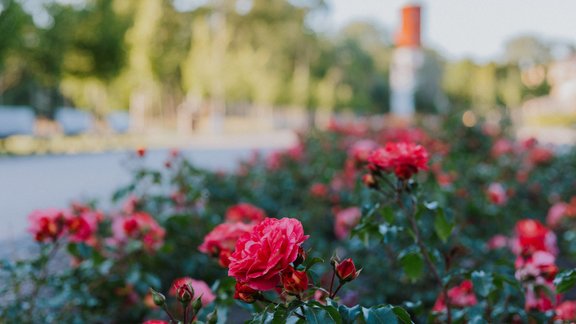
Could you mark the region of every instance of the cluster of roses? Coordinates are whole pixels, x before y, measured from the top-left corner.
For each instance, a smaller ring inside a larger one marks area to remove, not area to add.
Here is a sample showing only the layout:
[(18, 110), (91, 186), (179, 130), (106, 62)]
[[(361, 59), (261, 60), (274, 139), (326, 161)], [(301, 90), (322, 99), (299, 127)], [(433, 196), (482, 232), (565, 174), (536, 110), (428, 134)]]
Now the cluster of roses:
[(218, 225), (209, 233), (204, 237), (204, 241), (199, 248), (201, 252), (209, 255), (218, 258), (220, 265), (226, 269), (229, 265), (229, 258), (234, 250), (237, 240), (243, 235), (251, 231), (254, 226), (258, 224), (266, 218), (266, 214), (262, 209), (247, 203), (241, 203), (231, 207), (227, 210), (224, 223)]
[(556, 243), (556, 236), (552, 231), (537, 220), (529, 219), (525, 219), (518, 222), (515, 227), (515, 235), (512, 241), (512, 251), (516, 254), (517, 258), (515, 262), (516, 272), (515, 277), (522, 283), (525, 290), (525, 309), (544, 312), (554, 310), (556, 314), (555, 320), (568, 321), (576, 320), (576, 302), (572, 301), (565, 301), (560, 304), (561, 296), (556, 294), (553, 280), (558, 272), (558, 268), (555, 263), (558, 250)]
[(496, 159), (503, 157), (507, 157), (514, 158), (514, 162), (519, 157), (520, 161), (514, 164), (520, 166), (516, 174), (516, 178), (518, 182), (522, 183), (526, 182), (530, 173), (535, 167), (549, 163), (554, 156), (554, 152), (550, 149), (544, 146), (538, 144), (537, 140), (533, 138), (529, 138), (523, 141), (516, 142), (503, 138), (497, 138), (493, 143), (491, 150), (491, 156)]
[[(35, 210), (29, 216), (29, 231), (39, 243), (54, 243), (64, 237), (74, 243), (84, 243), (94, 248), (98, 248), (105, 244), (109, 246), (121, 247), (132, 240), (140, 241), (147, 252), (156, 251), (163, 243), (165, 231), (150, 214), (133, 209), (137, 202), (130, 200), (125, 207), (123, 213), (109, 219), (103, 213), (86, 205), (74, 204), (68, 209), (55, 209)], [(112, 228), (113, 237), (103, 238), (98, 232), (104, 233), (108, 231), (101, 231), (101, 227), (108, 225)]]
[(78, 204), (74, 204), (68, 209), (55, 209), (35, 210), (29, 216), (30, 225), (29, 230), (33, 235), (36, 241), (42, 243), (55, 242), (64, 236), (73, 242), (83, 242), (92, 246), (96, 244), (96, 240), (95, 235), (99, 225), (105, 217), (101, 212), (94, 210), (87, 206)]

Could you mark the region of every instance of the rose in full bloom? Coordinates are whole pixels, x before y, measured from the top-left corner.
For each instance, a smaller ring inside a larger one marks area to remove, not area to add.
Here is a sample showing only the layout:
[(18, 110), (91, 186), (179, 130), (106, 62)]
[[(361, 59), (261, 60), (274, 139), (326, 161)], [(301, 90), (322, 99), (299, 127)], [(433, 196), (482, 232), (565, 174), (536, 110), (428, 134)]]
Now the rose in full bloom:
[(235, 250), (229, 258), (230, 262), (228, 276), (235, 277), (237, 281), (242, 282), (254, 289), (266, 291), (274, 289), (280, 282), (280, 273), (289, 267), (292, 262), (298, 257), (299, 248), (308, 237), (304, 233), (302, 225), (297, 219), (289, 218), (276, 219), (268, 218), (254, 227), (252, 231), (240, 237), (235, 246)]
[(556, 313), (555, 320), (564, 321), (575, 321), (576, 319), (576, 301), (565, 301), (556, 307), (555, 312)]
[(340, 262), (335, 261), (334, 266), (334, 270), (337, 276), (341, 281), (346, 282), (351, 281), (357, 278), (362, 270), (356, 270), (356, 266), (351, 258), (348, 258)]
[(342, 210), (338, 211), (335, 216), (335, 220), (334, 231), (337, 238), (341, 240), (346, 238), (351, 230), (359, 223), (361, 216), (361, 210), (357, 207), (352, 207)]
[(237, 222), (239, 223), (222, 223), (215, 227), (211, 232), (206, 235), (202, 244), (199, 248), (200, 251), (209, 255), (218, 257), (220, 262), (223, 267), (227, 267), (229, 262), (228, 259), (235, 246), (238, 239), (239, 238), (246, 233), (250, 232), (254, 226), (253, 224), (248, 224)]
[(491, 149), (491, 153), (492, 157), (497, 158), (503, 155), (508, 154), (512, 152), (514, 148), (512, 142), (506, 139), (502, 138), (500, 138), (494, 142), (492, 147)]
[(516, 259), (515, 264), (516, 271), (515, 276), (520, 281), (534, 280), (536, 278), (541, 277), (550, 284), (558, 272), (558, 268), (555, 264), (555, 256), (549, 252), (543, 251), (537, 251), (529, 256), (520, 256)]
[(294, 295), (298, 295), (308, 289), (308, 277), (306, 271), (300, 271), (296, 270), (292, 267), (288, 267), (288, 268), (281, 272), (281, 282), (285, 292)]
[[(473, 285), (472, 281), (468, 280), (464, 280), (461, 284), (448, 290), (447, 294), (449, 301), (451, 307), (462, 308), (472, 306), (477, 304), (477, 299), (474, 293), (473, 289)], [(433, 310), (435, 312), (442, 312), (446, 310), (446, 302), (444, 296), (444, 294), (440, 294), (437, 299), (434, 305)]]
[(36, 241), (41, 242), (51, 241), (53, 242), (59, 239), (64, 234), (66, 222), (65, 217), (65, 211), (54, 209), (47, 209), (45, 210), (34, 210), (29, 216), (30, 226), (28, 230), (33, 234)]
[(237, 299), (243, 301), (247, 303), (252, 303), (256, 301), (260, 296), (260, 292), (258, 290), (254, 289), (243, 283), (239, 282), (237, 282), (235, 286), (234, 300), (235, 299)]
[(491, 183), (488, 188), (486, 192), (489, 200), (492, 204), (499, 205), (503, 205), (506, 203), (507, 199), (507, 195), (505, 190), (501, 183)]
[(506, 236), (499, 234), (492, 236), (488, 241), (486, 247), (490, 250), (492, 250), (502, 248), (507, 246), (509, 240)]
[(162, 246), (165, 233), (165, 231), (156, 221), (153, 217), (146, 213), (142, 212), (138, 212), (133, 214), (125, 216), (118, 216), (113, 221), (112, 228), (115, 240), (119, 243), (124, 243), (130, 239), (136, 240), (140, 240), (143, 244), (146, 250), (151, 251), (156, 250)]
[(214, 301), (216, 297), (208, 285), (204, 281), (198, 280), (193, 279), (189, 277), (183, 277), (175, 280), (172, 285), (169, 293), (173, 296), (177, 296), (179, 299), (181, 294), (185, 294), (187, 293), (191, 294), (191, 298), (196, 298), (201, 297), (201, 301), (203, 306), (207, 305)]
[(555, 255), (557, 253), (556, 238), (555, 234), (541, 223), (539, 221), (531, 219), (525, 219), (517, 222), (515, 229), (515, 236), (512, 241), (512, 248), (514, 253), (518, 255), (523, 254), (530, 255), (537, 251), (544, 251), (549, 252)]
[(253, 205), (246, 203), (241, 203), (228, 208), (226, 215), (226, 221), (229, 222), (255, 223), (262, 221), (266, 216), (265, 212), (261, 209)]
[(427, 165), (429, 157), (427, 151), (420, 145), (404, 142), (397, 143), (387, 143), (383, 148), (379, 148), (373, 151), (368, 158), (369, 168), (374, 171), (381, 171), (389, 173), (394, 172), (397, 177), (402, 180), (408, 179), (421, 170), (426, 170), (428, 169)]

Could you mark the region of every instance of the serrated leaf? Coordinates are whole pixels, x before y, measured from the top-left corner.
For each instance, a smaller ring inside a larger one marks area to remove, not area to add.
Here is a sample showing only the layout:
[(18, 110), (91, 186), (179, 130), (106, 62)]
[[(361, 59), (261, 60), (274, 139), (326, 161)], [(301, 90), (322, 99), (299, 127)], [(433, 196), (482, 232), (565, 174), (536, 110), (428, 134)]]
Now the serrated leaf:
[(362, 308), (362, 313), (366, 324), (394, 324), (398, 323), (398, 319), (396, 315), (393, 311), (390, 306), (376, 306), (369, 308)]
[(563, 293), (567, 291), (573, 287), (576, 283), (576, 269), (573, 269), (569, 270), (563, 271), (556, 275), (556, 277), (554, 280), (554, 285), (556, 286), (557, 292), (558, 293)]
[(444, 209), (439, 208), (438, 211), (435, 216), (434, 223), (434, 227), (437, 234), (440, 239), (445, 243), (450, 236), (452, 232), (454, 225), (446, 216), (443, 210)]
[(312, 257), (314, 258), (309, 258), (304, 261), (305, 269), (308, 270), (313, 266), (316, 264), (321, 263), (325, 262), (324, 261), (322, 258), (318, 257)]

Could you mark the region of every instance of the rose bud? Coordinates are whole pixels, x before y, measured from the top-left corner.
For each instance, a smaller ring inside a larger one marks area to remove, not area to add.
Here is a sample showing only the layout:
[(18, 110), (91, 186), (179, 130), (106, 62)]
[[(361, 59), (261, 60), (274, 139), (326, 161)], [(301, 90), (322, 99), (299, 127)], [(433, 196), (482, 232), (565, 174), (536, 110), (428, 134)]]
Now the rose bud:
[(357, 271), (354, 263), (351, 258), (349, 258), (339, 262), (336, 261), (334, 267), (336, 274), (341, 281), (346, 282), (351, 281), (357, 278), (360, 273), (362, 269)]
[(191, 280), (189, 278), (185, 277), (186, 278), (181, 278), (174, 281), (173, 285), (173, 289), (176, 293), (177, 298), (181, 303), (186, 304), (187, 304), (193, 299), (194, 295), (194, 289), (193, 289)]
[(239, 282), (237, 282), (235, 286), (234, 300), (235, 299), (241, 300), (247, 303), (253, 303), (260, 297), (260, 293), (259, 291), (254, 289), (243, 283)]
[(156, 306), (163, 306), (165, 303), (166, 299), (164, 295), (158, 292), (151, 288), (150, 289), (150, 293), (151, 291), (153, 301)]
[(140, 157), (144, 157), (146, 153), (146, 149), (142, 147), (140, 149), (139, 147), (136, 151), (137, 155)]
[(297, 295), (303, 292), (308, 288), (308, 277), (305, 271), (297, 271), (290, 267), (283, 271), (281, 275), (281, 281), (284, 289), (288, 294)]

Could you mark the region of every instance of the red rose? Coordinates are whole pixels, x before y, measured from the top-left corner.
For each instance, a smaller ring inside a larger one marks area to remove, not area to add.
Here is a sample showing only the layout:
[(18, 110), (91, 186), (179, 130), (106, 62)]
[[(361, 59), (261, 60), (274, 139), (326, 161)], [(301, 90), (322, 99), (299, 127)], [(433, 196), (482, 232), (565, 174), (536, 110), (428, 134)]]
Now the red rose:
[(420, 170), (427, 170), (428, 157), (428, 153), (421, 145), (417, 145), (413, 143), (401, 142), (399, 143), (387, 143), (383, 148), (379, 148), (372, 152), (368, 158), (369, 168), (374, 171), (381, 171), (389, 173), (394, 172), (399, 179), (405, 180), (410, 178)]
[(297, 258), (299, 249), (302, 244), (308, 237), (304, 235), (302, 224), (298, 220), (290, 218), (275, 219), (273, 218), (267, 218), (259, 224), (255, 226), (251, 232), (244, 235), (237, 241), (234, 253), (230, 256), (229, 275), (246, 284), (252, 288), (260, 290), (272, 290), (280, 283), (280, 273), (287, 268)]
[(284, 290), (288, 293), (294, 295), (298, 295), (308, 289), (308, 277), (305, 271), (296, 271), (293, 267), (289, 267), (281, 273), (281, 280)]
[(519, 220), (515, 227), (515, 237), (513, 241), (513, 249), (516, 254), (531, 254), (537, 251), (545, 251), (553, 254), (557, 254), (556, 239), (555, 234), (538, 221), (531, 219)]
[[(473, 291), (473, 283), (469, 280), (464, 280), (461, 284), (448, 290), (447, 294), (451, 306), (459, 308), (468, 307), (477, 304), (477, 300), (475, 295)], [(441, 312), (446, 310), (446, 304), (444, 294), (440, 294), (437, 299), (433, 308), (433, 312)]]
[(144, 322), (142, 323), (144, 324), (168, 324), (168, 322), (161, 320), (148, 320)]
[(351, 258), (347, 258), (349, 259), (346, 259), (341, 262), (335, 262), (334, 269), (335, 267), (336, 274), (339, 279), (344, 282), (351, 281), (357, 278), (361, 271), (362, 270), (356, 270), (355, 264), (354, 263)]
[(259, 291), (254, 289), (243, 283), (239, 282), (237, 282), (235, 286), (234, 300), (235, 299), (241, 300), (247, 303), (252, 303), (256, 301), (259, 297), (260, 292)]
[(226, 213), (226, 221), (229, 222), (255, 223), (262, 221), (266, 216), (265, 212), (261, 209), (253, 205), (246, 203), (240, 203), (229, 208)]
[(356, 163), (365, 163), (368, 158), (371, 152), (378, 147), (378, 144), (372, 140), (368, 139), (363, 139), (365, 140), (360, 140), (356, 142), (352, 145), (348, 151), (348, 157)]

